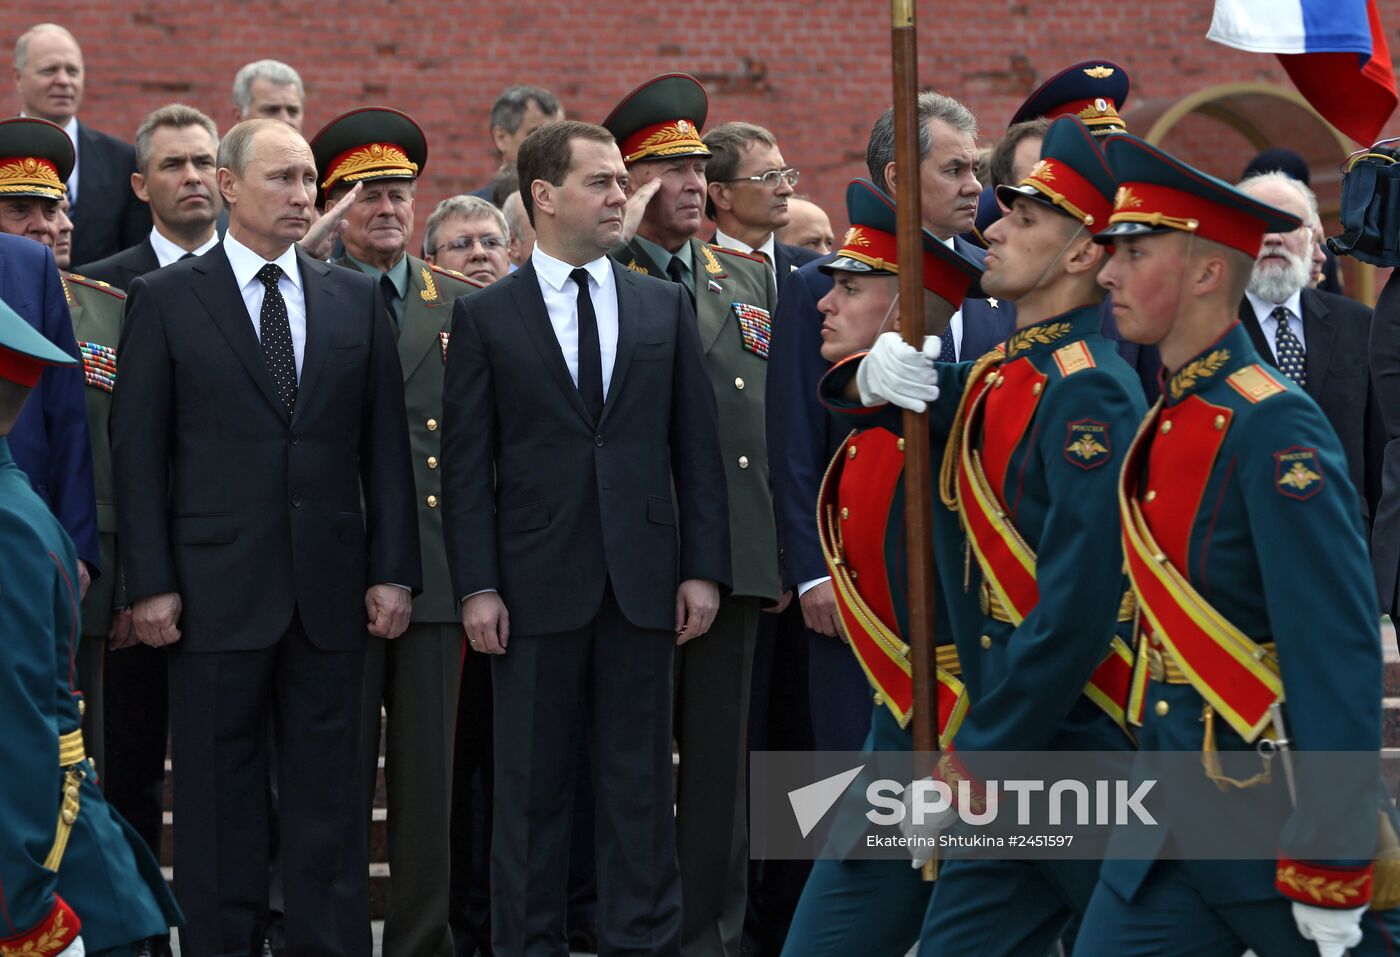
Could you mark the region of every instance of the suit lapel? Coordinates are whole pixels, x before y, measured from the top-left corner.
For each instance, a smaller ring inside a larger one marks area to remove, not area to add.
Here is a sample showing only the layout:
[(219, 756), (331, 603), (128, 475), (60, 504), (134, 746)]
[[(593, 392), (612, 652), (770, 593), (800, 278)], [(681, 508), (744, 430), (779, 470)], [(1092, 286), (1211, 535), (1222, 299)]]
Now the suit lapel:
[(606, 419), (621, 391), (630, 363), (637, 336), (637, 318), (640, 312), (640, 303), (633, 276), (627, 274), (628, 270), (618, 269), (614, 263), (613, 273), (618, 305), (618, 336), (616, 354), (601, 420)]
[(441, 349), (440, 333), (446, 330), (452, 313), (451, 303), (444, 295), (426, 263), (409, 256), (410, 289), (405, 299), (405, 319), (398, 339), (397, 346), (403, 377), (406, 381), (434, 347)]
[(290, 421), (279, 397), (263, 356), (262, 350), (244, 304), (240, 289), (221, 245), (201, 258), (194, 268), (207, 277), (208, 281), (193, 283), (194, 292), (237, 357), (265, 397), (286, 423)]
[(733, 283), (726, 272), (713, 273), (706, 266), (707, 258), (702, 249), (704, 244), (692, 239), (692, 260), (696, 289), (696, 311), (699, 335), (703, 349), (707, 355), (726, 326), (733, 301)]
[(569, 403), (588, 424), (594, 424), (570, 374), (539, 288), (539, 280), (532, 262), (528, 262), (505, 280), (511, 282), (510, 292), (520, 314), (521, 324), (525, 329), (542, 361)]
[(1240, 319), (1257, 351), (1265, 361), (1277, 369), (1278, 363), (1276, 357), (1258, 320), (1253, 305), (1247, 297), (1240, 304), (1239, 313)]
[(339, 309), (345, 308), (346, 304), (336, 296), (336, 285), (329, 280), (331, 270), (339, 268), (317, 260), (305, 254), (297, 247), (298, 264), (301, 274), (306, 313), (306, 338), (296, 404), (296, 417), (302, 417), (308, 405), (329, 349), (329, 342)]
[(1306, 392), (1316, 399), (1321, 396), (1330, 364), (1330, 357), (1336, 336), (1336, 324), (1322, 298), (1316, 295), (1309, 289), (1304, 289), (1301, 302), (1305, 349)]

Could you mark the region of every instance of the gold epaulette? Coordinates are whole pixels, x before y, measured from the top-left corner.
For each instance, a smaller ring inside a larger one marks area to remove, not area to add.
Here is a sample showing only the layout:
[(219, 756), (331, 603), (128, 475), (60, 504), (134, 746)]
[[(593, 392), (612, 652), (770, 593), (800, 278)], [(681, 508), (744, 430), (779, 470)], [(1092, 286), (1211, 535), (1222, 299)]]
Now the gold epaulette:
[(1252, 403), (1256, 404), (1268, 398), (1286, 392), (1286, 388), (1265, 369), (1259, 364), (1255, 363), (1237, 370), (1229, 375), (1225, 381), (1238, 393)]
[(71, 273), (64, 273), (64, 277), (68, 280), (82, 286), (104, 292), (123, 301), (127, 296), (122, 290), (112, 287), (109, 283), (69, 272)]

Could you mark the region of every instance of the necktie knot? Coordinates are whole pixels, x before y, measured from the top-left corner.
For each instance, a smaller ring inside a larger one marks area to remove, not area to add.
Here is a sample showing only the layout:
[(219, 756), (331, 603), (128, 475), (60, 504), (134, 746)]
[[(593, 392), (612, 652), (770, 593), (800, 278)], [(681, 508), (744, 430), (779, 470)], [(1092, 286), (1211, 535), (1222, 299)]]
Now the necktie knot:
[(573, 269), (568, 276), (574, 281), (580, 290), (584, 290), (588, 289), (589, 272), (585, 269), (581, 267)]
[(1288, 326), (1290, 317), (1288, 310), (1282, 306), (1277, 306), (1273, 311), (1272, 315), (1280, 326)]
[(275, 288), (283, 273), (282, 268), (275, 263), (267, 263), (256, 272), (256, 278), (266, 286), (270, 288)]
[(679, 283), (684, 283), (684, 266), (680, 259), (673, 256), (668, 263), (666, 267), (666, 271), (669, 278), (673, 281)]

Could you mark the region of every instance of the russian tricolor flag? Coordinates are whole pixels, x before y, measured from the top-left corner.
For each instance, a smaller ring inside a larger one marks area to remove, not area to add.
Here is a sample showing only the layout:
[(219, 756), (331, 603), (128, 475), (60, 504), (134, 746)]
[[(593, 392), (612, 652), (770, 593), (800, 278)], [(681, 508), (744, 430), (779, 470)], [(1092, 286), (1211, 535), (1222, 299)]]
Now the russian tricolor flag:
[(1397, 104), (1396, 82), (1376, 0), (1217, 0), (1208, 39), (1245, 51), (1275, 53), (1300, 92), (1319, 113), (1341, 131), (1366, 146), (1376, 141)]

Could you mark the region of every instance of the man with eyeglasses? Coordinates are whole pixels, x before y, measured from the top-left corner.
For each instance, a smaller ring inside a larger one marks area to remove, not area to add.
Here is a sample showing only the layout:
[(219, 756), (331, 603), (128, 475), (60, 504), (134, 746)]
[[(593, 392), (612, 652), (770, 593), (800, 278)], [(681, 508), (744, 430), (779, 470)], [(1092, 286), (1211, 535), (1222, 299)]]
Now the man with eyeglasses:
[(702, 140), (711, 153), (706, 165), (707, 179), (706, 213), (718, 226), (711, 240), (714, 244), (747, 252), (765, 259), (773, 271), (778, 289), (789, 273), (818, 256), (814, 251), (777, 242), (775, 232), (790, 222), (789, 203), (799, 179), (799, 172), (786, 166), (775, 137), (769, 130), (751, 123), (731, 122), (709, 131)]
[(695, 316), (718, 409), (719, 437), (728, 495), (732, 593), (724, 598), (708, 634), (679, 648), (674, 731), (681, 759), (677, 792), (677, 833), (682, 892), (681, 954), (685, 957), (722, 957), (738, 953), (746, 905), (747, 829), (745, 810), (744, 747), (752, 664), (761, 606), (776, 604), (780, 593), (776, 532), (768, 473), (764, 405), (768, 349), (777, 294), (770, 269), (760, 258), (700, 241), (709, 150), (700, 139), (708, 100), (701, 84), (686, 74), (667, 74), (649, 81), (623, 99), (603, 124), (615, 136), (630, 176), (629, 197), (654, 188), (633, 238), (612, 250), (617, 265), (679, 283), (695, 306)]
[(351, 111), (330, 122), (311, 142), (324, 209), (329, 209), (357, 185), (361, 188), (345, 215), (343, 267), (363, 271), (379, 283), (402, 369), (416, 493), (424, 591), (414, 599), (411, 625), (394, 641), (371, 639), (365, 664), (361, 735), (365, 791), (362, 796), (366, 827), (370, 819), (380, 741), (381, 707), (386, 715), (385, 778), (392, 825), (387, 846), (391, 876), (384, 951), (419, 957), (452, 957), (448, 914), (450, 793), (460, 671), (463, 665), (463, 636), (448, 576), (441, 513), (440, 447), (443, 379), (454, 300), (481, 288), (483, 284), (406, 254), (413, 227), (414, 185), (426, 162), (427, 144), (420, 127), (409, 116), (390, 108), (370, 107)]
[(511, 234), (505, 217), (499, 209), (488, 201), (474, 195), (457, 195), (442, 201), (433, 211), (426, 224), (424, 238), (424, 256), (427, 263), (465, 276), (483, 285), (493, 282), (510, 272), (508, 250)]

